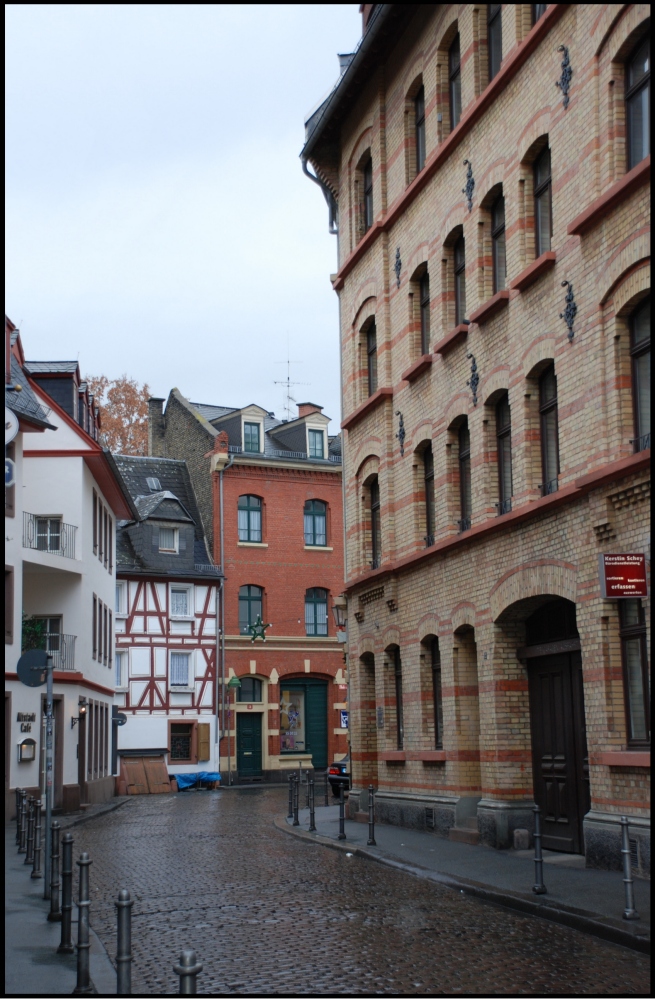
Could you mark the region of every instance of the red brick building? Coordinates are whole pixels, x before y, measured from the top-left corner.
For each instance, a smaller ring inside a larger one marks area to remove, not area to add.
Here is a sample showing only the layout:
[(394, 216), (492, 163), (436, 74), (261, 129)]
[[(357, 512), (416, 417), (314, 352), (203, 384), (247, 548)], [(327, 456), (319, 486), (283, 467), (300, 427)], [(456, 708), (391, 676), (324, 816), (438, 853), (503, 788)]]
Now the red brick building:
[[(342, 505), (340, 438), (328, 436), (329, 420), (315, 404), (300, 404), (297, 420), (281, 421), (256, 404), (238, 409), (191, 403), (174, 388), (163, 411), (161, 398), (150, 400), (149, 451), (156, 456), (186, 459), (205, 531), (215, 562), (225, 573), (220, 605), (219, 696), (220, 768), (230, 781), (275, 781), (300, 763), (320, 769), (347, 752), (347, 690), (342, 651), (330, 609), (343, 588)], [(252, 635), (259, 619), (265, 639)]]

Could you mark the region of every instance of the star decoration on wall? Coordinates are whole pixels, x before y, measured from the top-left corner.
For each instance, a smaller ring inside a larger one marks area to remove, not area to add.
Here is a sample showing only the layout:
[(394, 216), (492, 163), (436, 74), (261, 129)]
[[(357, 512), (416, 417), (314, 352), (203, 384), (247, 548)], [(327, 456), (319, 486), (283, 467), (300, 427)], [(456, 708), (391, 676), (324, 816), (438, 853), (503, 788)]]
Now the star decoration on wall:
[(251, 641), (253, 644), (257, 638), (261, 638), (265, 643), (266, 639), (265, 630), (269, 627), (271, 627), (271, 623), (263, 623), (260, 615), (258, 615), (255, 624), (248, 626), (252, 636)]

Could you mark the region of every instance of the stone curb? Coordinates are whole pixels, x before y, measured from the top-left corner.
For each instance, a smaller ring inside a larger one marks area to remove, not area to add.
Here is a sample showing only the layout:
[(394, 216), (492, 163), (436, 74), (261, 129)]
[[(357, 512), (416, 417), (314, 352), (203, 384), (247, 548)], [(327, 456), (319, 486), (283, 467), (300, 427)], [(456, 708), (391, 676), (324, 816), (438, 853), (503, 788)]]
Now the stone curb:
[(645, 954), (650, 954), (650, 929), (644, 934), (629, 931), (617, 921), (561, 904), (556, 904), (543, 900), (538, 901), (526, 895), (497, 889), (475, 881), (434, 871), (377, 853), (370, 849), (355, 846), (290, 826), (284, 817), (273, 820), (276, 828), (306, 841), (367, 859), (467, 894), (489, 903), (550, 920)]
[(64, 815), (56, 815), (52, 818), (59, 820), (61, 831), (65, 830), (71, 827), (75, 827), (112, 812), (127, 804), (134, 796), (126, 796), (117, 801), (112, 801), (107, 803), (106, 807), (94, 812), (87, 812), (68, 822)]

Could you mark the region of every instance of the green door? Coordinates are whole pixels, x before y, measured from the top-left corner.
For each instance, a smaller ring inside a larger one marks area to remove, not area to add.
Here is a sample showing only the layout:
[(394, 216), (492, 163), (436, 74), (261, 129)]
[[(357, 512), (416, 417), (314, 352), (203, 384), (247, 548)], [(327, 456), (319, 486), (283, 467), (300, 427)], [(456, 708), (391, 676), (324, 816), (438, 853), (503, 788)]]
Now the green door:
[(253, 778), (262, 776), (262, 713), (237, 713), (237, 769), (240, 778)]
[(319, 681), (306, 683), (306, 713), (307, 751), (312, 754), (312, 764), (315, 769), (323, 769), (328, 767), (327, 702), (327, 683)]

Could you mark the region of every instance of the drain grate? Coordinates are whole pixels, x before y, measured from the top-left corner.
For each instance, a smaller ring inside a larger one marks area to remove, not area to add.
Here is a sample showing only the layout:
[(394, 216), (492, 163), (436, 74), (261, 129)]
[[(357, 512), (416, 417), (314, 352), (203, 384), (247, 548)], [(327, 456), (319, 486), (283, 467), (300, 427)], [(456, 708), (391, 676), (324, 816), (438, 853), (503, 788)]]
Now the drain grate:
[(639, 861), (638, 842), (634, 839), (630, 838), (629, 842), (630, 846), (631, 868), (638, 870), (639, 868)]
[(435, 813), (434, 808), (430, 807), (425, 807), (425, 818), (426, 828), (431, 830), (435, 830)]

